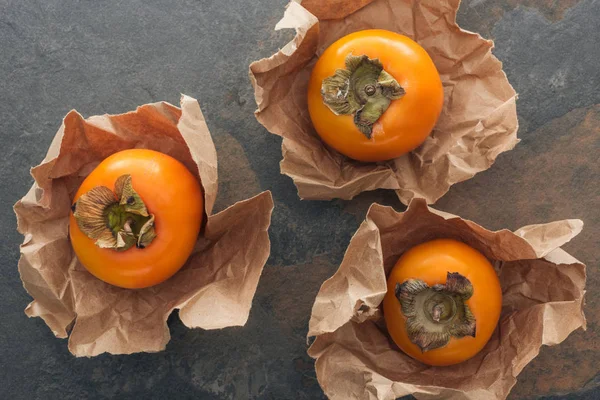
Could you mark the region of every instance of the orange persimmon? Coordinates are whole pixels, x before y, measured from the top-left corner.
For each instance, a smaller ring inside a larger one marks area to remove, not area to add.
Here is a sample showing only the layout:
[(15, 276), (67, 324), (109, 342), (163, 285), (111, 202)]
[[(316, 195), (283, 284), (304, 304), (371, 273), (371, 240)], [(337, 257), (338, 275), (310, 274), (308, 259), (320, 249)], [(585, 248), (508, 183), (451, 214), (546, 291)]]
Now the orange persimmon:
[(328, 47), (318, 60), (311, 74), (308, 91), (308, 110), (315, 129), (324, 142), (346, 156), (361, 161), (381, 161), (395, 158), (418, 147), (431, 132), (442, 110), (444, 94), (440, 76), (431, 58), (423, 48), (410, 38), (390, 31), (373, 29), (355, 32), (343, 37)]
[(155, 285), (169, 278), (182, 267), (192, 252), (202, 224), (204, 209), (204, 200), (200, 182), (181, 162), (160, 152), (142, 149), (132, 149), (115, 153), (100, 163), (85, 179), (75, 195), (70, 218), (70, 238), (74, 251), (82, 265), (96, 277), (108, 283), (125, 288), (142, 288)]
[(437, 366), (444, 366), (459, 363), (476, 355), (488, 342), (496, 327), (500, 316), (502, 303), (502, 293), (498, 277), (490, 262), (480, 252), (461, 242), (450, 239), (436, 239), (413, 247), (402, 255), (388, 277), (387, 290), (383, 305), (385, 319), (388, 331), (395, 343), (408, 355), (426, 364)]

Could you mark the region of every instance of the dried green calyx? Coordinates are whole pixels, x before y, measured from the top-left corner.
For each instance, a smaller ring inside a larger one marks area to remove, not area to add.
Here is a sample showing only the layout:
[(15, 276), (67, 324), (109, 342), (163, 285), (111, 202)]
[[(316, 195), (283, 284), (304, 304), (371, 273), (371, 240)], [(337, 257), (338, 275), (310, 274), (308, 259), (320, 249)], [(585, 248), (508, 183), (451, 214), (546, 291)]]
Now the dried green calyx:
[(399, 99), (404, 95), (405, 91), (391, 75), (384, 70), (381, 62), (377, 59), (369, 59), (366, 55), (356, 56), (349, 54), (345, 61), (346, 69), (337, 69), (334, 75), (323, 80), (321, 90), (323, 101), (335, 115), (354, 115), (354, 122), (357, 127), (367, 138), (371, 139), (373, 125), (388, 108), (392, 100)]
[(397, 283), (395, 289), (395, 294), (401, 305), (403, 314), (407, 317), (406, 326), (409, 339), (424, 352), (446, 346), (452, 337), (459, 338), (467, 336), (475, 337), (476, 331), (476, 320), (466, 303), (473, 293), (473, 287), (470, 281), (461, 274), (448, 272), (446, 283), (429, 287), (424, 281), (417, 279), (409, 279), (401, 284)]
[(146, 248), (156, 236), (154, 225), (154, 215), (149, 214), (144, 202), (133, 188), (131, 175), (124, 175), (119, 177), (115, 183), (115, 192), (104, 186), (98, 186), (81, 196), (72, 207), (74, 216), (81, 231), (90, 238), (96, 240), (95, 244), (102, 248), (110, 248), (119, 251), (123, 251), (135, 246), (139, 248)]

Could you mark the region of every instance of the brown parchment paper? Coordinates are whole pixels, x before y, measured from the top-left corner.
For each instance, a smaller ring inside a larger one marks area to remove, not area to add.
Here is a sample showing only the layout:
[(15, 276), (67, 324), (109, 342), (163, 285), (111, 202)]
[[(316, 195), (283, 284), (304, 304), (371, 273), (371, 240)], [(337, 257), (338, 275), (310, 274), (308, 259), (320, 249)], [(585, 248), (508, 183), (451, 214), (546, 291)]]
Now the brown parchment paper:
[[(465, 180), (490, 167), (500, 153), (512, 149), (517, 143), (516, 94), (502, 70), (502, 64), (492, 54), (493, 42), (461, 29), (455, 21), (459, 0), (306, 0), (290, 3), (275, 29), (295, 29), (296, 37), (273, 56), (252, 63), (249, 70), (257, 105), (256, 118), (269, 132), (283, 137), (281, 172), (291, 177), (297, 187), (299, 196), (304, 199), (349, 199), (361, 192), (381, 188), (394, 190), (405, 205), (414, 197), (424, 198), (432, 204), (448, 191), (451, 185)], [(307, 108), (307, 87), (312, 68), (323, 51), (337, 39), (352, 32), (372, 28), (386, 29), (409, 36), (425, 48), (433, 60), (441, 76), (445, 94), (444, 108), (434, 131), (418, 149), (397, 159), (379, 163), (363, 163), (352, 160), (327, 147), (314, 131)]]
[[(217, 192), (217, 157), (215, 148), (197, 100), (182, 95), (180, 108), (164, 102), (143, 105), (126, 114), (95, 116), (85, 119), (74, 110), (67, 114), (43, 161), (31, 171), (35, 181), (29, 192), (15, 206), (19, 231), (25, 236), (21, 251), (19, 270), (25, 288), (34, 299), (25, 310), (28, 316), (42, 318), (58, 338), (69, 338), (68, 348), (75, 356), (94, 356), (102, 353), (123, 354), (162, 351), (171, 337), (165, 320), (174, 309), (180, 309), (179, 315), (185, 326), (212, 329), (244, 325), (247, 320), (258, 281), (270, 251), (268, 231), (273, 204), (270, 192), (264, 192), (250, 199), (239, 202), (217, 214), (211, 215)], [(183, 268), (170, 279), (154, 287), (138, 290), (123, 289), (107, 284), (92, 276), (78, 261), (69, 242), (68, 223), (71, 200), (81, 182), (98, 163), (111, 154), (128, 148), (146, 148), (160, 151), (178, 159), (201, 180), (204, 191), (207, 221), (193, 254)]]
[[(410, 394), (421, 400), (434, 398), (482, 400), (504, 399), (515, 384), (517, 375), (539, 352), (540, 346), (560, 344), (572, 331), (587, 325), (582, 311), (586, 277), (585, 266), (559, 247), (581, 232), (583, 224), (581, 220), (566, 220), (524, 227), (514, 232), (506, 230), (492, 232), (468, 220), (429, 208), (424, 199), (414, 199), (405, 213), (397, 213), (392, 208), (374, 204), (352, 239), (338, 271), (322, 285), (312, 309), (308, 337), (316, 337), (308, 352), (316, 361), (316, 372), (319, 383), (330, 399), (393, 399)], [(479, 250), (494, 263), (503, 289), (503, 309), (499, 324), (492, 338), (480, 353), (468, 361), (449, 367), (431, 367), (414, 360), (400, 351), (387, 334), (380, 307), (386, 291), (386, 276), (403, 252), (416, 245), (435, 238), (453, 238), (464, 242)]]

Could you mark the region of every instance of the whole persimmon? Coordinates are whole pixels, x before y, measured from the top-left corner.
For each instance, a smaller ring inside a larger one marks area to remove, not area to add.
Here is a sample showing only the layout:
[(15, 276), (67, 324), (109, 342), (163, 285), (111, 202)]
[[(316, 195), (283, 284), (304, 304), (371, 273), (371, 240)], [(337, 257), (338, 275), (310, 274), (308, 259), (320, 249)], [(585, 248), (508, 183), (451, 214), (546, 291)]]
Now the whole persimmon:
[(500, 316), (502, 304), (502, 293), (498, 277), (491, 264), (483, 254), (462, 242), (450, 239), (438, 239), (415, 246), (402, 255), (388, 277), (387, 290), (383, 304), (385, 320), (389, 334), (400, 349), (410, 356), (426, 364), (437, 366), (457, 364), (474, 356), (483, 349), (495, 330)]
[(100, 163), (85, 179), (75, 195), (70, 218), (70, 239), (77, 258), (90, 273), (107, 283), (124, 288), (142, 288), (155, 285), (168, 279), (182, 267), (192, 252), (201, 227), (204, 211), (204, 200), (200, 182), (181, 162), (163, 153), (144, 149), (130, 149), (113, 154)]
[(312, 71), (308, 89), (308, 110), (316, 131), (325, 143), (346, 156), (359, 161), (381, 161), (396, 158), (418, 147), (432, 131), (442, 110), (444, 94), (440, 76), (431, 58), (423, 48), (410, 38), (390, 31), (374, 29), (355, 32), (341, 38), (328, 47), (319, 58)]

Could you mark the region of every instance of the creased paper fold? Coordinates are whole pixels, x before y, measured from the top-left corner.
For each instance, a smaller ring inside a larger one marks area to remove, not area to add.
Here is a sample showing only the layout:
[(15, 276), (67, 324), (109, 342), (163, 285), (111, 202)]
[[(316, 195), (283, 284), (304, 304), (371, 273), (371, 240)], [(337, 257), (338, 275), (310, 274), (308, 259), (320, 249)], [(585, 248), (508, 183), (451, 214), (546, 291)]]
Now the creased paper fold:
[[(67, 114), (42, 163), (31, 170), (35, 181), (29, 192), (15, 206), (19, 231), (24, 235), (19, 268), (24, 287), (34, 299), (25, 310), (29, 317), (41, 317), (57, 337), (69, 339), (69, 349), (75, 356), (94, 356), (102, 353), (125, 354), (144, 351), (150, 352), (163, 350), (171, 337), (165, 320), (174, 309), (180, 309), (180, 318), (186, 326), (213, 329), (245, 325), (260, 275), (270, 252), (268, 232), (273, 204), (270, 192), (264, 192), (250, 199), (238, 202), (220, 213), (212, 215), (218, 184), (216, 151), (198, 102), (190, 97), (182, 95), (180, 108), (164, 102), (143, 105), (126, 114), (95, 116), (85, 119), (74, 110)], [(71, 200), (81, 182), (103, 159), (116, 152), (130, 148), (145, 148), (160, 151), (181, 161), (201, 182), (204, 190), (207, 221), (193, 254), (183, 268), (170, 279), (154, 287), (138, 290), (123, 289), (109, 285), (92, 276), (76, 259), (68, 238), (68, 222)]]
[[(468, 220), (429, 208), (424, 199), (414, 199), (405, 213), (398, 213), (391, 208), (374, 204), (351, 241), (338, 271), (322, 285), (314, 303), (309, 326), (308, 337), (316, 337), (308, 353), (316, 360), (317, 379), (329, 399), (367, 399), (390, 400), (410, 393), (419, 399), (439, 398), (480, 400), (505, 399), (521, 371), (538, 353), (541, 346), (559, 344), (573, 331), (587, 324), (582, 310), (586, 277), (585, 266), (558, 247), (580, 233), (583, 223), (579, 220), (568, 220), (524, 227), (514, 233), (507, 230), (492, 232)], [(452, 367), (429, 367), (411, 358), (398, 349), (387, 334), (380, 306), (386, 291), (386, 277), (402, 253), (418, 244), (436, 238), (452, 238), (466, 243), (480, 251), (495, 264), (503, 290), (503, 311), (498, 327), (487, 346), (472, 359)]]
[[(501, 62), (491, 54), (493, 42), (458, 27), (455, 19), (460, 0), (371, 0), (335, 1), (305, 0), (290, 3), (276, 29), (296, 29), (295, 38), (273, 56), (252, 63), (249, 70), (257, 105), (256, 118), (269, 132), (283, 137), (281, 172), (291, 177), (302, 199), (349, 199), (362, 192), (381, 188), (394, 189), (403, 203), (407, 204), (414, 197), (424, 198), (432, 204), (447, 192), (451, 185), (465, 180), (490, 167), (500, 153), (512, 149), (517, 143), (516, 94), (503, 72)], [(397, 159), (379, 163), (363, 163), (351, 160), (324, 145), (314, 130), (307, 110), (307, 87), (311, 71), (319, 55), (336, 40), (352, 32), (372, 28), (385, 29), (409, 36), (425, 48), (434, 61), (443, 82), (445, 98), (443, 111), (433, 132), (418, 149)]]

